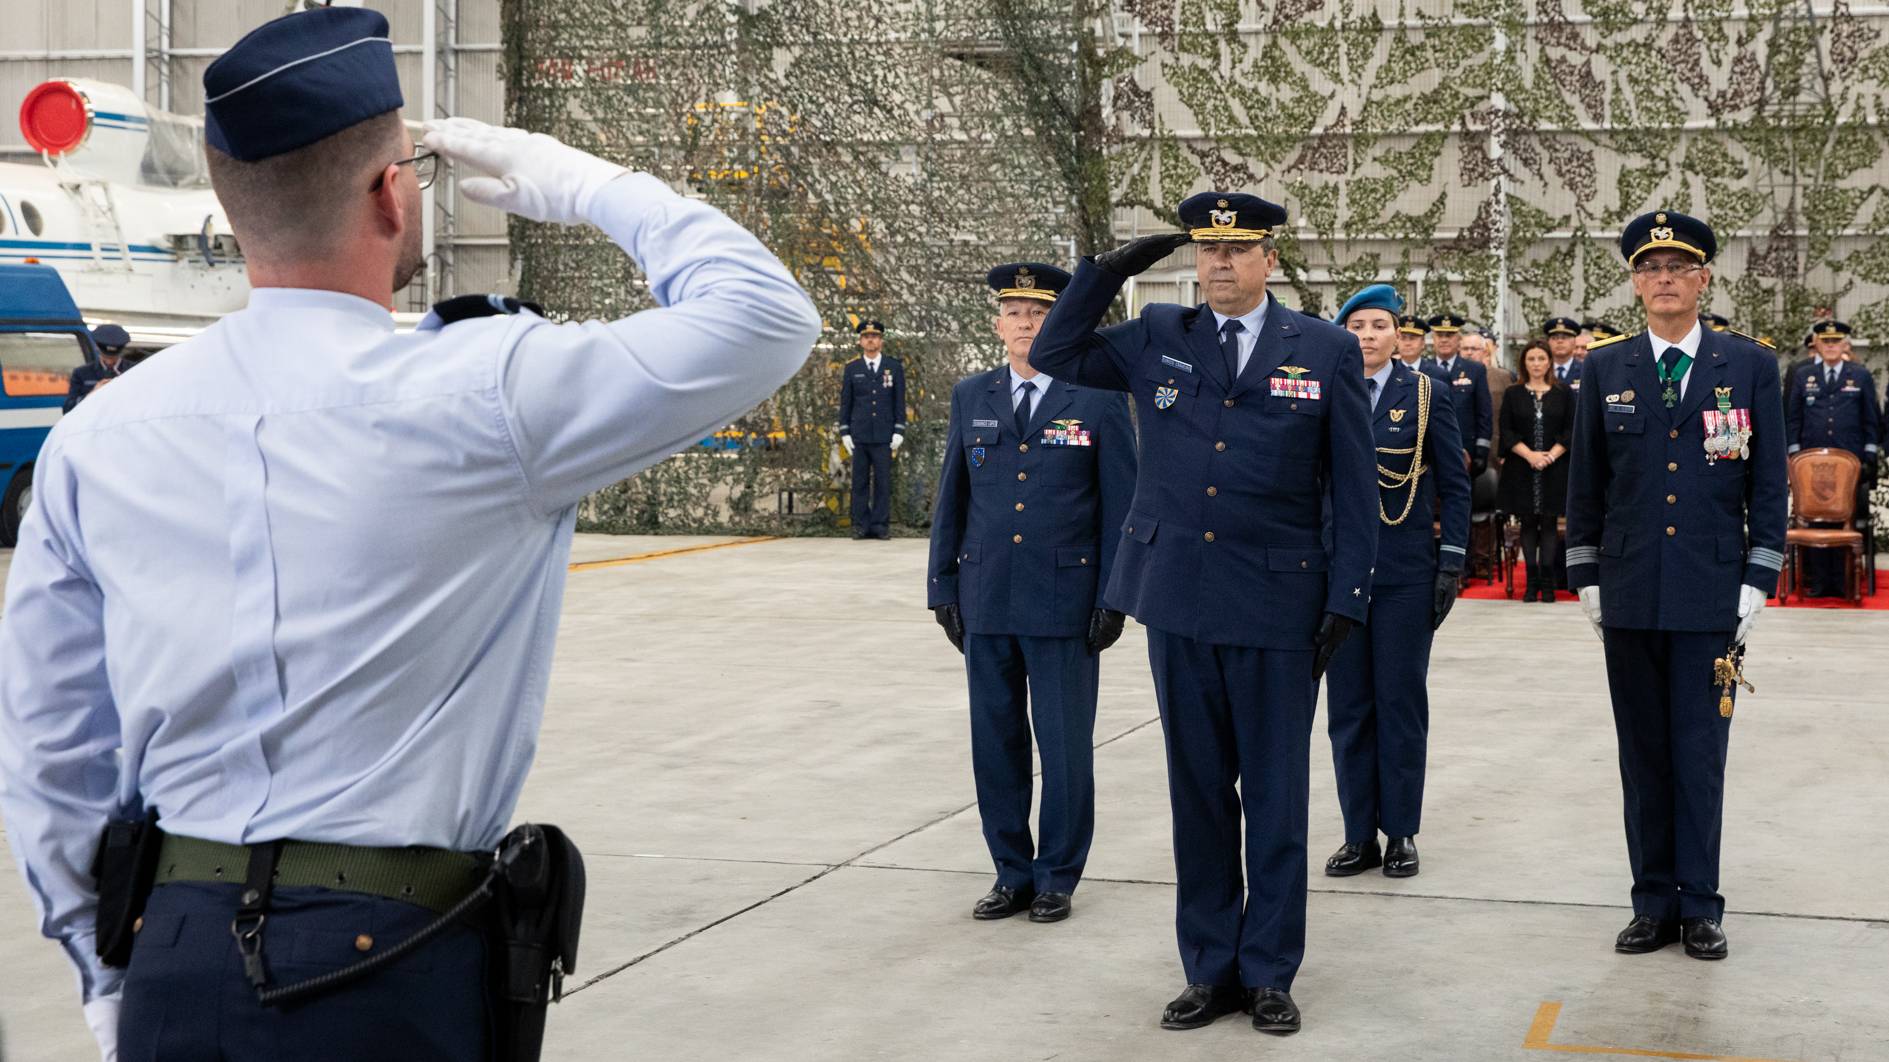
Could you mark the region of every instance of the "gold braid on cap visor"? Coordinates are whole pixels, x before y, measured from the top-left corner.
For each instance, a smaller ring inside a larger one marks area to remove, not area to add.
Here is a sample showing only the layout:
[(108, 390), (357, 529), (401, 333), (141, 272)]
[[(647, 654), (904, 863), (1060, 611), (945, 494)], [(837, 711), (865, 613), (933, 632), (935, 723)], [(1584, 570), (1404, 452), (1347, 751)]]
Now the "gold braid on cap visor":
[(996, 293), (999, 300), (1014, 298), (1028, 298), (1053, 303), (1057, 297), (1056, 292), (1031, 288), (1005, 288)]

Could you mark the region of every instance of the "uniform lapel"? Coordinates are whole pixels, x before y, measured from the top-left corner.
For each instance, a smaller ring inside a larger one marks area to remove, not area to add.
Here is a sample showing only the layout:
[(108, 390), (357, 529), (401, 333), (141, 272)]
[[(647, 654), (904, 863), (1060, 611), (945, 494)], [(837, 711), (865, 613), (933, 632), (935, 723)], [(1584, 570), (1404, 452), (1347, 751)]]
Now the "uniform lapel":
[(1387, 419), (1392, 408), (1403, 408), (1413, 381), (1411, 373), (1401, 366), (1395, 366), (1384, 386), (1384, 393), (1379, 396), (1373, 418), (1374, 422)]
[(1015, 412), (1010, 399), (1011, 374), (1007, 366), (994, 371), (985, 393), (985, 405), (991, 416), (997, 420), (1000, 429), (1014, 429)]
[(1237, 395), (1256, 381), (1268, 378), (1283, 364), (1289, 352), (1287, 342), (1300, 334), (1295, 320), (1290, 320), (1280, 305), (1268, 294), (1266, 311), (1260, 334), (1246, 366), (1231, 391)]
[(1699, 350), (1689, 371), (1684, 395), (1676, 408), (1672, 425), (1684, 424), (1712, 394), (1712, 389), (1720, 384), (1728, 362), (1717, 342), (1718, 333), (1704, 328)]
[(1231, 382), (1226, 378), (1225, 359), (1219, 340), (1215, 315), (1207, 305), (1201, 303), (1187, 329), (1187, 336), (1196, 371), (1215, 382), (1223, 392), (1230, 390)]
[(1063, 380), (1055, 380), (1046, 393), (1035, 404), (1030, 422), (1029, 437), (1035, 438), (1043, 429), (1050, 419), (1062, 412), (1072, 403), (1074, 387)]
[(1667, 409), (1660, 397), (1662, 388), (1654, 365), (1655, 359), (1652, 349), (1652, 338), (1650, 332), (1643, 331), (1629, 341), (1625, 351), (1624, 362), (1629, 380), (1637, 394), (1652, 411), (1657, 419), (1669, 425), (1674, 423), (1674, 411)]

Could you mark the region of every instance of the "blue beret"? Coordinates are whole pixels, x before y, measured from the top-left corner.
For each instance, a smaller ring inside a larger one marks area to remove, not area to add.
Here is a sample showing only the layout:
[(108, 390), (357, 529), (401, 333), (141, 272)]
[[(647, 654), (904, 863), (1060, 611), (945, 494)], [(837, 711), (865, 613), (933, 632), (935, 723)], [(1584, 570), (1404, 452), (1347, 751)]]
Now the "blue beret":
[(101, 348), (110, 348), (121, 349), (130, 344), (130, 338), (126, 330), (116, 324), (103, 324), (91, 330), (91, 334), (94, 344)]
[(1625, 227), (1620, 242), (1621, 252), (1631, 267), (1643, 253), (1660, 248), (1670, 248), (1690, 252), (1702, 264), (1709, 262), (1716, 254), (1716, 240), (1711, 228), (1702, 221), (1684, 214), (1668, 211), (1655, 211), (1637, 217)]
[(240, 161), (255, 162), (302, 148), (370, 118), (403, 107), (386, 17), (377, 12), (361, 8), (324, 7), (292, 14), (270, 21), (248, 33), (204, 71), (205, 133), (208, 145)]
[(1288, 215), (1283, 207), (1246, 193), (1206, 192), (1189, 197), (1179, 205), (1178, 212), (1182, 224), (1195, 242), (1252, 242), (1271, 236), (1272, 230), (1284, 224)]
[(988, 272), (987, 282), (999, 299), (1026, 298), (1053, 303), (1071, 282), (1071, 275), (1062, 269), (1044, 263), (1027, 262), (999, 265)]
[(1385, 310), (1395, 318), (1404, 307), (1404, 301), (1390, 284), (1374, 284), (1365, 287), (1350, 297), (1339, 310), (1334, 322), (1341, 325), (1355, 312), (1368, 309)]
[(1572, 337), (1578, 335), (1581, 330), (1580, 324), (1574, 318), (1563, 316), (1548, 318), (1543, 325), (1543, 333), (1547, 336), (1563, 335)]

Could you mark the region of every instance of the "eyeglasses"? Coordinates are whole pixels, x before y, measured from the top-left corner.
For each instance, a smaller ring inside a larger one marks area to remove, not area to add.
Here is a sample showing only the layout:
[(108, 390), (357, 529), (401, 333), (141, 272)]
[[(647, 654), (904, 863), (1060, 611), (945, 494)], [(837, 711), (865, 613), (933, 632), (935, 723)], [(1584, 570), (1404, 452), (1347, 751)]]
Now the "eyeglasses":
[(1663, 274), (1667, 277), (1676, 279), (1690, 275), (1704, 268), (1700, 264), (1681, 261), (1645, 262), (1636, 264), (1631, 270), (1635, 275), (1643, 277), (1654, 277)]
[[(439, 156), (432, 152), (422, 152), (414, 156), (394, 162), (393, 166), (414, 165), (416, 179), (421, 190), (425, 190), (432, 185), (437, 174)], [(378, 191), (383, 184), (384, 176), (377, 176), (369, 191)]]

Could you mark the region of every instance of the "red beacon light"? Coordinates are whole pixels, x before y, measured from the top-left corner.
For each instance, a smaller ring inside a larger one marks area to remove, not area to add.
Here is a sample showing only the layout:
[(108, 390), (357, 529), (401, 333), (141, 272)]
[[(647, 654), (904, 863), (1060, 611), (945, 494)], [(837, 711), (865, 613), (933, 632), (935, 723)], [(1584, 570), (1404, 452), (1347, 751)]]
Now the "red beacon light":
[(25, 97), (20, 109), (20, 127), (25, 140), (35, 151), (54, 156), (67, 154), (82, 145), (89, 136), (92, 126), (92, 112), (89, 102), (77, 87), (64, 80), (52, 80), (36, 86)]

